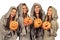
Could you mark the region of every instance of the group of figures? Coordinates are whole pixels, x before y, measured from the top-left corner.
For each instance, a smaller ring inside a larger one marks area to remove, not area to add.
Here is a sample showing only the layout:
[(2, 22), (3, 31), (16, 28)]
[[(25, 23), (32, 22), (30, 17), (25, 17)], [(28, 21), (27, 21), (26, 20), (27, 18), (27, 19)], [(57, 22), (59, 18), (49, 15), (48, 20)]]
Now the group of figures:
[(2, 17), (0, 20), (0, 40), (16, 40), (18, 36), (19, 38), (19, 40), (55, 40), (55, 38), (57, 35), (58, 25), (57, 20), (58, 18), (57, 11), (54, 7), (50, 6), (48, 7), (46, 15), (45, 14), (45, 13), (40, 4), (38, 3), (34, 3), (31, 9), (30, 16), (28, 14), (29, 10), (26, 4), (25, 3), (21, 3), (16, 7), (11, 7), (8, 12), (4, 15)]

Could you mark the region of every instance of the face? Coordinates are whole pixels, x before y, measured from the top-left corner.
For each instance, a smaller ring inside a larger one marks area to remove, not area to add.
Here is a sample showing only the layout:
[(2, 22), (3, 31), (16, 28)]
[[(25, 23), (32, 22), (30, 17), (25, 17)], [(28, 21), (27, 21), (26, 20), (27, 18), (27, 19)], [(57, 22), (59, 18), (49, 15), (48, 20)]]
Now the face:
[(15, 16), (17, 11), (15, 10), (17, 9), (12, 9), (11, 13), (11, 17), (14, 17)]
[(39, 6), (35, 6), (35, 9), (34, 10), (36, 14), (38, 14), (40, 10)]
[(24, 4), (22, 7), (22, 10), (24, 14), (27, 13), (27, 8)]
[(49, 17), (50, 16), (52, 15), (52, 8), (49, 8), (47, 12)]

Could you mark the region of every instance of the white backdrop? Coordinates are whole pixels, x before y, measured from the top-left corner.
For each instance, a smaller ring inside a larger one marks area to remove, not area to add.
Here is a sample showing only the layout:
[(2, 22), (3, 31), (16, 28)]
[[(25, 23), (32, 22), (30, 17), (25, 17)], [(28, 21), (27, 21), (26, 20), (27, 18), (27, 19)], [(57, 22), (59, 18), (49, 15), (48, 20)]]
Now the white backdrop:
[[(34, 2), (35, 3), (40, 3), (45, 12), (46, 13), (48, 6), (52, 6), (56, 8), (58, 13), (59, 18), (58, 19), (58, 23), (60, 23), (59, 19), (60, 21), (60, 15), (59, 17), (60, 13), (60, 9), (59, 2), (60, 4), (59, 0), (0, 0), (0, 18), (8, 11), (11, 6), (16, 6), (16, 7), (21, 3), (26, 3), (29, 9), (29, 13), (31, 8)], [(60, 38), (60, 33), (59, 35), (60, 31), (59, 33), (60, 29), (60, 27), (57, 32), (57, 37), (54, 39), (59, 40)], [(16, 39), (18, 40), (18, 38)], [(59, 26), (60, 26), (60, 25), (59, 24)]]

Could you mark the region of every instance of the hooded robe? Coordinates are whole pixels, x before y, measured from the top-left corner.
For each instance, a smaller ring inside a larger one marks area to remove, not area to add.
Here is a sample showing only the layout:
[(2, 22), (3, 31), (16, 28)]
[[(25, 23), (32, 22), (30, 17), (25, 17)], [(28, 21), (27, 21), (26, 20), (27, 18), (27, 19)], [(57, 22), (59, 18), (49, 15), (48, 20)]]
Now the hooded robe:
[[(43, 36), (44, 32), (42, 28), (38, 28), (36, 32), (36, 30), (33, 25), (32, 23), (31, 28), (31, 40), (43, 40)], [(34, 15), (34, 10), (36, 5), (39, 6), (40, 10), (40, 13), (42, 13), (41, 17), (42, 15), (42, 19), (41, 19), (43, 23), (45, 15), (43, 10), (40, 4), (38, 3), (34, 3), (31, 10), (31, 14), (30, 15), (33, 20), (34, 20), (35, 16)], [(38, 34), (37, 32), (38, 30)], [(36, 35), (36, 33), (37, 33), (37, 34)]]
[[(28, 26), (25, 27), (23, 22), (24, 20), (23, 19), (26, 18), (28, 15), (25, 16), (25, 17), (23, 16), (22, 6), (23, 6), (23, 4), (25, 4), (25, 3), (20, 3), (17, 8), (18, 9), (18, 14), (19, 14), (19, 24), (20, 24), (20, 29), (19, 32), (20, 32), (20, 35), (19, 35), (19, 40), (30, 40), (30, 27)], [(27, 9), (28, 9), (28, 6)], [(27, 14), (29, 14), (27, 13)]]
[[(44, 30), (44, 40), (55, 40), (55, 38), (57, 35), (57, 33), (56, 33), (58, 29), (58, 25), (57, 20), (58, 18), (57, 11), (53, 6), (52, 9), (52, 13), (53, 11), (51, 18), (52, 16), (52, 20), (50, 21), (51, 25), (51, 28), (48, 30)], [(46, 16), (45, 20), (46, 22), (47, 14)]]
[[(0, 33), (1, 37), (0, 35), (0, 40), (16, 40), (17, 39), (17, 35), (16, 30), (14, 33), (13, 31), (9, 29), (10, 30), (6, 29), (7, 21), (10, 15), (12, 9), (14, 8), (18, 9), (16, 7), (12, 6), (6, 14), (2, 16), (2, 18), (0, 20)], [(18, 13), (16, 13), (15, 20), (18, 21)]]

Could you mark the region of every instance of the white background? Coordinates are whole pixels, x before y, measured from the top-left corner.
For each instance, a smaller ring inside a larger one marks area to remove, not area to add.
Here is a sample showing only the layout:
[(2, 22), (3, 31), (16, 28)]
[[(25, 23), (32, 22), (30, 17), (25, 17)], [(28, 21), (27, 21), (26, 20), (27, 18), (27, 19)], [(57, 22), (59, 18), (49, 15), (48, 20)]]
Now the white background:
[[(52, 6), (56, 8), (58, 13), (59, 18), (58, 19), (58, 23), (60, 23), (60, 15), (59, 17), (60, 13), (60, 6), (59, 2), (60, 4), (59, 0), (0, 0), (0, 19), (6, 12), (7, 14), (7, 12), (11, 6), (16, 6), (16, 7), (21, 3), (26, 3), (29, 9), (29, 13), (31, 8), (34, 2), (35, 3), (40, 3), (45, 12), (46, 13), (48, 6)], [(54, 39), (59, 40), (60, 38), (60, 27), (57, 32), (57, 37)], [(16, 39), (18, 40), (18, 38)], [(59, 24), (59, 26), (60, 26), (60, 25)]]

